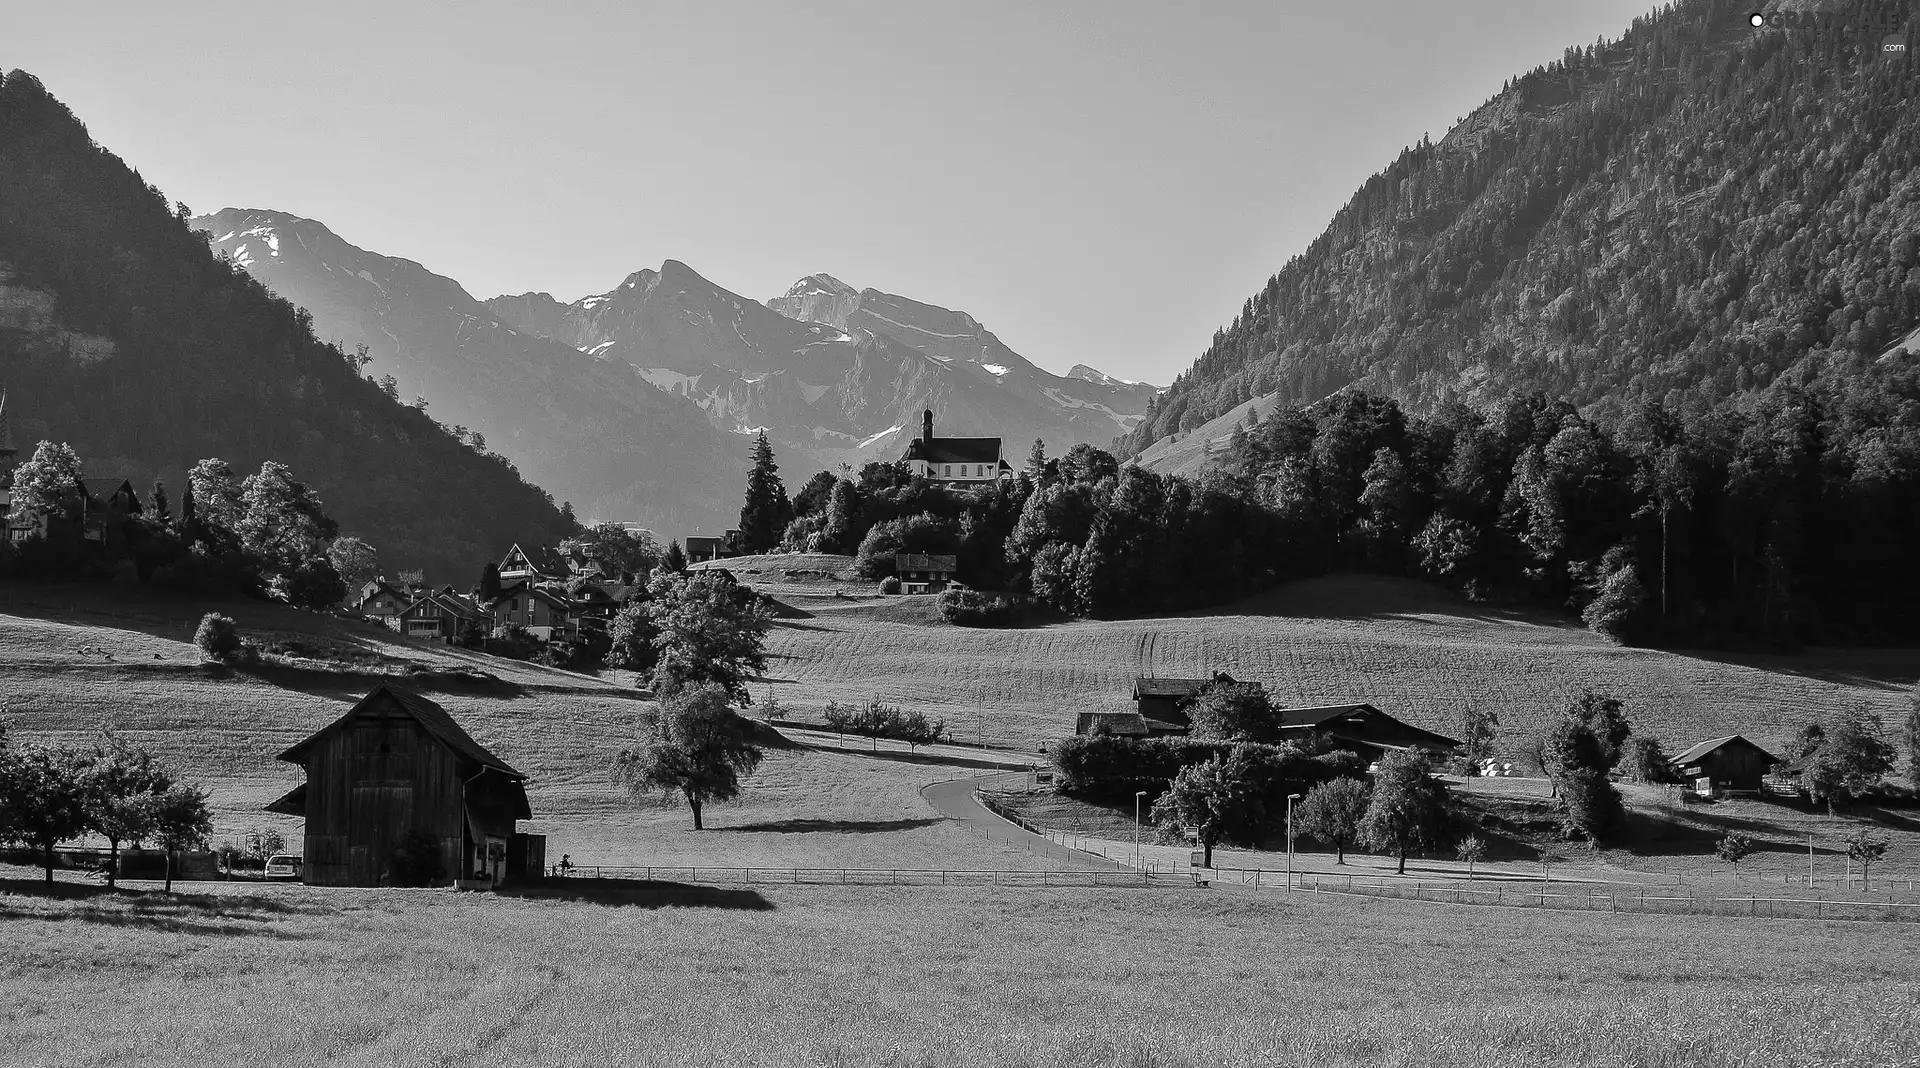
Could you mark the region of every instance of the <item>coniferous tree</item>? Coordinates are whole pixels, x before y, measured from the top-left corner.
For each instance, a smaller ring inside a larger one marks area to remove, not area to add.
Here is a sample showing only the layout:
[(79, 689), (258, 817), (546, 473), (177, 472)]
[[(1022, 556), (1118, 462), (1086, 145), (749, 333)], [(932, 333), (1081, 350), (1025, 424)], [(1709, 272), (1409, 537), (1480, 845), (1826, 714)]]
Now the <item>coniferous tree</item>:
[(155, 521), (164, 524), (171, 522), (171, 506), (164, 481), (156, 479), (150, 491), (148, 513)]
[(764, 431), (757, 438), (753, 451), (753, 462), (739, 523), (743, 551), (750, 554), (768, 551), (779, 544), (782, 534), (793, 517), (793, 510), (783, 485), (777, 475), (778, 470), (769, 441)]
[(686, 573), (688, 569), (688, 561), (679, 541), (671, 540), (660, 564), (664, 570), (671, 573), (680, 574)]

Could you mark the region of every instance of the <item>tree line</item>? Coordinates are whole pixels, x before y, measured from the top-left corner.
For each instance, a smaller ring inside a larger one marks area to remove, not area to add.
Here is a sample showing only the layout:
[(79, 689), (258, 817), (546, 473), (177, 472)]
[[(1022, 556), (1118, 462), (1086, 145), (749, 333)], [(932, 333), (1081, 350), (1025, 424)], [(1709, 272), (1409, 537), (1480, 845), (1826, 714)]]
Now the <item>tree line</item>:
[(181, 781), (146, 749), (131, 744), (109, 731), (88, 747), (31, 743), (11, 745), (5, 723), (0, 721), (0, 843), (19, 842), (39, 851), (46, 883), (52, 884), (56, 846), (92, 833), (109, 842), (107, 885), (116, 886), (121, 846), (152, 842), (167, 852), (166, 889), (170, 892), (175, 854), (204, 846), (212, 830), (206, 792), (197, 785)]

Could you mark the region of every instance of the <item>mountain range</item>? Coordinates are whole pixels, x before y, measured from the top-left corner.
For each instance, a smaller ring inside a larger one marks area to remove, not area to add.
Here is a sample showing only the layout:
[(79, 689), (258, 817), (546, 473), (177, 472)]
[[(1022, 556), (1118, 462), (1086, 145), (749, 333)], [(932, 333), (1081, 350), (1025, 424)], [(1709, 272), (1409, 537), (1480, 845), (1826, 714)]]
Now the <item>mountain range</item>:
[(420, 397), (439, 420), (476, 433), (585, 519), (638, 522), (672, 536), (733, 526), (751, 435), (766, 431), (790, 480), (844, 464), (896, 459), (930, 408), (941, 433), (1003, 437), (1015, 458), (1036, 438), (1056, 454), (1081, 441), (1106, 445), (1138, 424), (1157, 391), (1149, 385), (1119, 381), (1082, 365), (1065, 377), (1050, 374), (1014, 352), (970, 315), (814, 275), (765, 304), (726, 290), (675, 259), (634, 273), (610, 291), (565, 304), (542, 292), (475, 300), (460, 284), (413, 261), (358, 248), (316, 221), (279, 211), (230, 208), (192, 220), (220, 253), (311, 314), (316, 332), (350, 350), (363, 345), (374, 377), (392, 376), (401, 398)]
[(1686, 0), (1635, 22), (1620, 39), (1567, 50), (1561, 60), (1516, 78), (1437, 141), (1422, 140), (1364, 183), (1315, 241), (1258, 289), (1122, 443), (1122, 451), (1165, 470), (1191, 470), (1203, 452), (1189, 437), (1221, 444), (1257, 401), (1303, 405), (1348, 386), (1390, 396), (1414, 412), (1533, 388), (1569, 398), (1590, 414), (1617, 415), (1641, 403), (1702, 404), (1763, 388), (1784, 374), (1811, 375), (1859, 361), (1904, 359), (1920, 309), (1920, 64), (1879, 49), (1884, 28), (1840, 27), (1871, 4), (1760, 5), (1825, 8), (1836, 16), (1829, 29), (1752, 27), (1750, 6), (1726, 0)]

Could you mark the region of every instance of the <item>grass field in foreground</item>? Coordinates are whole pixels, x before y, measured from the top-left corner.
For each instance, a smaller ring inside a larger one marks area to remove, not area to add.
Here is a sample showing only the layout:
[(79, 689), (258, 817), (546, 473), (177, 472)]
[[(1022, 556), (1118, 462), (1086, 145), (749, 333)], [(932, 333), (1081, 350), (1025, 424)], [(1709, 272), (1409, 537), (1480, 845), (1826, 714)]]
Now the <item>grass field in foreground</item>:
[(1253, 899), (1218, 890), (1035, 890), (782, 887), (601, 890), (575, 885), (571, 892), (636, 902), (625, 905), (428, 891), (325, 891), (289, 886), (168, 903), (153, 895), (62, 900), (0, 895), (0, 1029), (19, 1064), (171, 1066), (227, 1062), (401, 1066), (478, 1062), (550, 1065), (1069, 1065), (1083, 1068), (1203, 1065), (1747, 1066), (1896, 1064), (1920, 1057), (1912, 967), (1920, 932), (1889, 925), (1546, 913), (1317, 896)]
[(874, 695), (943, 716), (961, 738), (997, 741), (1028, 750), (1072, 731), (1077, 711), (1126, 711), (1135, 675), (1205, 677), (1215, 669), (1264, 684), (1277, 701), (1300, 704), (1365, 701), (1422, 726), (1454, 735), (1468, 703), (1498, 712), (1509, 757), (1585, 686), (1622, 697), (1637, 728), (1661, 737), (1673, 751), (1699, 740), (1735, 732), (1777, 748), (1808, 718), (1864, 700), (1893, 730), (1920, 669), (1920, 650), (1811, 650), (1796, 656), (1690, 654), (1621, 647), (1549, 613), (1487, 609), (1423, 583), (1373, 576), (1343, 575), (1295, 583), (1266, 595), (1206, 612), (1117, 621), (1079, 621), (1007, 630), (962, 629), (939, 622), (929, 595), (850, 603), (830, 596), (783, 596), (783, 600), (811, 616), (780, 621), (770, 641), (774, 693), (806, 715), (817, 716), (828, 700), (862, 701)]

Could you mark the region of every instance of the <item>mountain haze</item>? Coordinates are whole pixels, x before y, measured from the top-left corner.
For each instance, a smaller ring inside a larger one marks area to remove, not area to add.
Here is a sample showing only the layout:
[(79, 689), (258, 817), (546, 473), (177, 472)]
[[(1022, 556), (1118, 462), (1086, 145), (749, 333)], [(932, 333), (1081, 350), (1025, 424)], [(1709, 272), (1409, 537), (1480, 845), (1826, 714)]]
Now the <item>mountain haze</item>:
[(599, 359), (537, 333), (514, 330), (455, 282), (412, 261), (364, 250), (341, 239), (321, 223), (282, 212), (231, 208), (192, 221), (222, 251), (279, 294), (311, 312), (316, 332), (348, 349), (366, 344), (373, 376), (393, 375), (405, 400), (421, 394), (435, 418), (481, 432), (489, 446), (512, 459), (529, 478), (574, 505), (581, 518), (632, 521), (650, 526), (669, 538), (697, 529), (716, 531), (732, 523), (744, 470), (745, 442), (716, 430), (702, 412), (679, 396), (655, 388), (620, 361)]
[(1636, 21), (1620, 40), (1569, 49), (1561, 61), (1519, 77), (1437, 142), (1422, 141), (1364, 183), (1319, 238), (1257, 291), (1122, 444), (1130, 454), (1190, 432), (1259, 396), (1305, 404), (1348, 385), (1391, 396), (1418, 412), (1453, 401), (1485, 402), (1512, 389), (1540, 389), (1604, 414), (1648, 401), (1702, 403), (1762, 387), (1797, 365), (1810, 374), (1851, 360), (1892, 358), (1920, 315), (1920, 63), (1879, 56), (1881, 4), (1817, 4), (1849, 26), (1752, 29), (1749, 6), (1722, 0), (1690, 0)]

